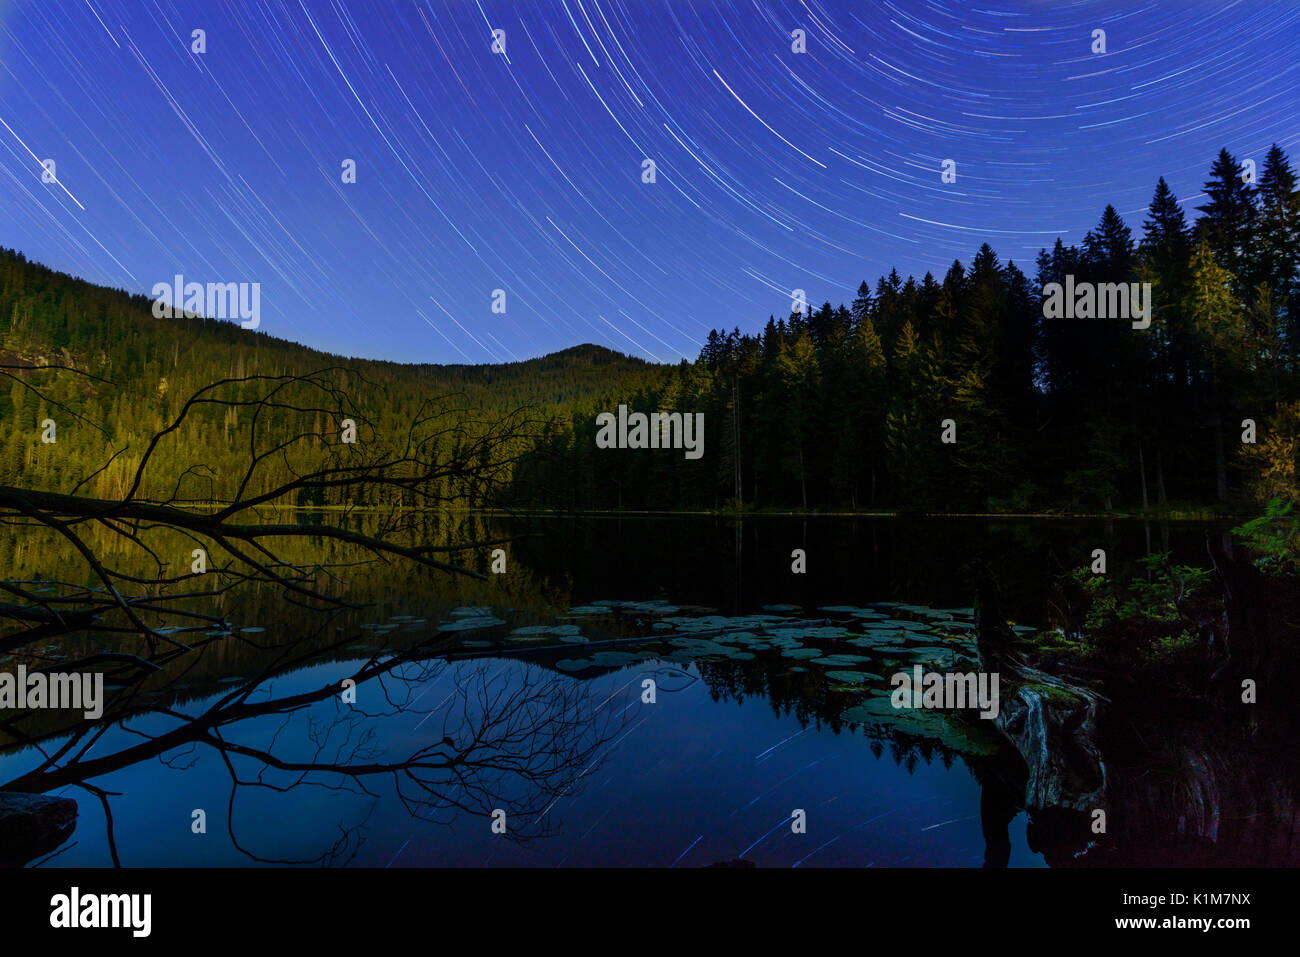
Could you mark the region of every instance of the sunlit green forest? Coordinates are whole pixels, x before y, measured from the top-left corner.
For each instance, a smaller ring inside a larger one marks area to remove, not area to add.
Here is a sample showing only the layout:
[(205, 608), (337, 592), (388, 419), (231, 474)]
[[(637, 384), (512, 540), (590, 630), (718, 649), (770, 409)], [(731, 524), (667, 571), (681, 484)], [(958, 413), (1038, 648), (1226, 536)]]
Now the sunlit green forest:
[[(1033, 264), (1033, 277), (984, 243), (969, 263), (954, 262), (941, 280), (891, 272), (871, 286), (863, 281), (853, 302), (770, 318), (760, 335), (713, 330), (695, 362), (655, 365), (588, 344), (530, 361), (502, 365), (411, 365), (339, 357), (204, 317), (155, 319), (149, 299), (89, 284), (0, 250), (0, 364), (10, 367), (7, 394), (0, 395), (0, 484), (119, 498), (129, 487), (148, 439), (173, 421), (187, 397), (217, 381), (330, 370), (322, 378), (346, 400), (291, 428), (307, 428), (311, 438), (296, 444), (285, 468), (306, 468), (347, 416), (361, 422), (358, 448), (399, 445), (415, 420), (454, 423), (467, 436), (524, 408), (535, 414), (508, 436), (522, 453), (505, 497), (482, 503), (532, 507), (687, 509), (757, 507), (835, 509), (925, 509), (934, 511), (1233, 509), (1274, 498), (1295, 501), (1300, 446), (1300, 193), (1293, 168), (1282, 149), (1272, 148), (1255, 183), (1243, 179), (1237, 160), (1223, 150), (1211, 169), (1193, 222), (1162, 178), (1143, 222), (1135, 231), (1111, 205), (1078, 246), (1058, 241)], [(291, 427), (236, 403), (253, 394), (253, 384), (233, 380), (220, 394), (237, 404), (198, 406), (159, 448), (150, 467), (162, 484), (181, 478), (183, 500), (229, 500), (249, 456), (249, 431)], [(704, 412), (706, 454), (695, 462), (675, 450), (598, 449), (596, 415), (625, 403), (634, 411)], [(1042, 289), (1069, 276), (1074, 283), (1151, 283), (1153, 316), (1149, 329), (1134, 329), (1126, 320), (1044, 319)], [(377, 500), (333, 502), (326, 493), (284, 505), (385, 505)], [(57, 442), (42, 442), (42, 422), (53, 420)], [(160, 484), (142, 493), (175, 498), (174, 487)], [(35, 366), (64, 365), (89, 375)]]
[[(357, 448), (363, 455), (369, 445), (398, 445), (420, 416), (433, 415), (432, 427), (453, 423), (470, 435), (515, 410), (549, 410), (590, 394), (654, 381), (663, 368), (595, 346), (582, 345), (539, 359), (500, 365), (403, 364), (333, 356), (227, 322), (198, 317), (154, 318), (149, 298), (96, 286), (27, 261), (21, 253), (0, 249), (0, 363), (11, 374), (0, 400), (0, 484), (67, 492), (87, 478), (81, 493), (110, 499), (124, 494), (152, 435), (172, 423), (191, 394), (222, 379), (240, 380), (254, 376), (303, 376), (330, 369), (322, 379), (346, 396), (348, 404), (291, 423), (263, 413), (258, 424), (264, 440), (286, 429), (307, 428), (313, 436), (294, 450), (294, 466), (306, 467), (349, 415), (359, 422)], [(248, 465), (252, 407), (197, 406), (157, 450), (148, 470), (160, 482), (143, 494), (170, 498), (177, 476), (193, 467), (182, 488), (184, 498), (230, 500), (234, 481)], [(261, 393), (256, 383), (233, 382), (218, 394), (235, 402)], [(329, 501), (327, 496), (283, 505), (381, 505), (389, 502)], [(56, 442), (42, 442), (42, 421), (54, 420)], [(284, 477), (268, 467), (259, 478), (267, 482)], [(37, 366), (64, 366), (90, 374), (86, 377), (63, 369), (39, 370)]]

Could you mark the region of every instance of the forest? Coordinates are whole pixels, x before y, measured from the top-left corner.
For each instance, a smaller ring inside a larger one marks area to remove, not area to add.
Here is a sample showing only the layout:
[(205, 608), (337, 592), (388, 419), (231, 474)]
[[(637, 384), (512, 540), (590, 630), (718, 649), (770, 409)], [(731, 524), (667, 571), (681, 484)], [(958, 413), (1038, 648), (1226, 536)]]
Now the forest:
[[(401, 443), (415, 423), (454, 425), (466, 435), (481, 435), (513, 413), (547, 409), (663, 374), (661, 367), (596, 346), (581, 345), (538, 359), (495, 365), (406, 364), (335, 356), (224, 321), (194, 316), (155, 318), (149, 297), (97, 286), (30, 262), (18, 251), (0, 249), (0, 422), (0, 485), (119, 499), (127, 490), (152, 437), (176, 422), (187, 400), (206, 388), (212, 399), (191, 409), (153, 452), (152, 471), (167, 483), (138, 490), (140, 496), (157, 500), (230, 501), (235, 480), (248, 465), (249, 427), (260, 441), (306, 427), (282, 466), (305, 469), (321, 459), (322, 445), (339, 442), (345, 417), (357, 423), (356, 443), (348, 449), (364, 457)], [(254, 424), (255, 400), (272, 377), (311, 377), (340, 401), (303, 423), (298, 416), (263, 416)], [(298, 506), (344, 505), (358, 507), (396, 505), (381, 489), (351, 490), (347, 502), (325, 492), (275, 504)], [(285, 472), (262, 468), (255, 493), (275, 483)], [(528, 442), (527, 429), (511, 429), (511, 442)], [(46, 421), (54, 422), (53, 441), (44, 440)]]
[[(1296, 458), (1300, 440), (1300, 193), (1288, 156), (1274, 145), (1254, 179), (1226, 149), (1214, 160), (1193, 222), (1163, 178), (1158, 181), (1139, 235), (1110, 204), (1079, 246), (1057, 242), (1037, 256), (1032, 277), (984, 243), (967, 266), (957, 260), (941, 279), (890, 274), (860, 286), (853, 302), (769, 320), (760, 335), (714, 329), (694, 363), (684, 362), (666, 378), (572, 405), (550, 421), (537, 453), (515, 472), (518, 501), (561, 507), (673, 509), (922, 510), (938, 512), (1252, 511), (1256, 502), (1297, 499)], [(597, 449), (595, 415), (620, 403), (638, 411), (704, 412), (709, 452), (699, 463), (637, 450)], [(1126, 321), (1044, 318), (1042, 290), (1049, 284), (1151, 283), (1153, 321), (1143, 330)], [(954, 423), (956, 442), (942, 442), (942, 421)]]
[[(255, 377), (317, 375), (340, 401), (319, 411), (284, 468), (304, 468), (349, 417), (359, 424), (359, 449), (398, 443), (414, 421), (454, 421), (463, 434), (483, 434), (504, 415), (529, 412), (510, 432), (509, 482), (484, 505), (550, 509), (732, 510), (740, 509), (974, 512), (1250, 511), (1271, 499), (1296, 501), (1300, 416), (1300, 190), (1287, 154), (1274, 145), (1254, 179), (1226, 149), (1213, 162), (1194, 221), (1161, 177), (1138, 235), (1111, 204), (1078, 246), (1057, 242), (1038, 254), (1033, 277), (983, 244), (968, 265), (955, 261), (941, 279), (890, 274), (860, 286), (853, 302), (770, 317), (760, 334), (713, 330), (695, 360), (660, 366), (587, 344), (526, 362), (497, 365), (420, 365), (342, 358), (207, 317), (155, 318), (148, 297), (92, 285), (0, 249), (0, 364), (9, 389), (0, 396), (0, 485), (119, 498), (127, 489), (151, 436), (167, 427), (193, 394), (220, 381), (222, 401), (195, 407), (155, 452), (155, 470), (181, 487), (137, 490), (161, 500), (227, 501), (247, 447), (246, 427), (276, 432), (276, 421), (243, 422)], [(622, 404), (634, 413), (704, 413), (706, 454), (698, 460), (637, 449), (599, 447), (598, 417)], [(1049, 284), (1150, 283), (1152, 320), (1146, 329), (1118, 320), (1044, 318), (1043, 291)], [(373, 490), (375, 500), (338, 502), (319, 488), (283, 505), (393, 505), (389, 491)], [(57, 442), (41, 440), (48, 420), (57, 426)], [(259, 480), (271, 486), (277, 477), (269, 467)]]

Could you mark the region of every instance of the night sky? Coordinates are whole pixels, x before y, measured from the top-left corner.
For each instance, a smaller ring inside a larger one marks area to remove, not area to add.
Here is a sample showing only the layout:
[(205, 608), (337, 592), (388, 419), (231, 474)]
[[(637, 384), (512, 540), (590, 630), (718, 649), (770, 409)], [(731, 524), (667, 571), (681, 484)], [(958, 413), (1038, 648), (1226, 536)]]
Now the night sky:
[[(803, 288), (813, 304), (850, 302), (860, 281), (889, 271), (942, 274), (986, 241), (1033, 276), (1033, 255), (1057, 236), (1076, 243), (1112, 201), (1138, 234), (1157, 177), (1163, 173), (1192, 216), (1211, 161), (1222, 146), (1259, 164), (1273, 141), (1300, 160), (1300, 2), (849, 2), (617, 2), (613, 0), (200, 3), (0, 0), (0, 244), (75, 276), (141, 293), (181, 272), (187, 280), (261, 282), (262, 331), (345, 355), (437, 362), (512, 361), (588, 342), (663, 361), (695, 356), (710, 327), (759, 330), (770, 314), (789, 314), (791, 289)], [(58, 183), (42, 183), (40, 160), (55, 159)], [(357, 183), (340, 181), (345, 158), (357, 161)], [(193, 29), (206, 30), (206, 53), (191, 53)], [(490, 311), (496, 288), (506, 290), (506, 315)], [(791, 51), (793, 29), (806, 31), (806, 54)], [(956, 161), (956, 183), (941, 183), (943, 160)], [(1095, 29), (1105, 30), (1107, 53), (1091, 53)], [(656, 183), (641, 182), (644, 159), (656, 161)], [(505, 30), (505, 55), (492, 52), (492, 30)]]

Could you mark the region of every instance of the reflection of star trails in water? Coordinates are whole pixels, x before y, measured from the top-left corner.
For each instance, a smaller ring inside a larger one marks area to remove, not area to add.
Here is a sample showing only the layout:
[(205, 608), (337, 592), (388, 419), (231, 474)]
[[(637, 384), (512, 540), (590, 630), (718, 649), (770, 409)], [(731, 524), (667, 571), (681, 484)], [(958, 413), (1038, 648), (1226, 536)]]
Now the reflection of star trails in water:
[(853, 826), (830, 839), (790, 866), (797, 867), (809, 858), (845, 835), (864, 826), (895, 812), (896, 809), (892, 809)]
[(456, 692), (452, 691), (436, 706), (427, 713), (415, 727), (416, 731), (430, 717), (435, 714), (454, 696)]
[(414, 835), (414, 830), (386, 865), (386, 868), (391, 867), (394, 862), (397, 858), (405, 849), (409, 844)]
[(773, 752), (785, 744), (809, 730), (810, 729), (805, 727), (799, 731), (770, 748), (755, 756), (755, 760), (760, 763), (766, 756), (770, 756)]
[[(389, 868), (407, 847), (417, 832), (413, 830), (401, 847), (395, 853), (385, 867)], [(412, 816), (427, 823), (430, 819), (421, 817), (413, 812)], [(439, 804), (434, 806), (432, 810), (436, 811), (443, 805)], [(457, 784), (452, 790), (453, 793), (461, 785)]]
[(738, 855), (736, 859), (743, 859), (746, 854), (778, 829), (794, 819), (794, 815), (792, 814), (780, 821), (767, 832)]
[(821, 757), (810, 762), (776, 783), (772, 787), (756, 796), (744, 806), (733, 811), (731, 817), (733, 817), (738, 813), (751, 807), (757, 802), (793, 778), (809, 768), (821, 763), (822, 759)]
[(599, 756), (585, 769), (581, 772), (568, 787), (553, 799), (535, 820), (534, 824), (538, 823), (551, 809), (559, 801), (589, 773), (603, 757), (608, 757), (624, 739), (648, 720), (653, 712), (639, 722), (633, 725), (622, 735), (610, 745), (608, 752)]
[(639, 676), (635, 676), (627, 682), (616, 689), (593, 709), (593, 715), (607, 704), (621, 692), (625, 690), (633, 684)]
[(672, 865), (670, 865), (670, 869), (676, 865), (682, 858), (701, 841), (703, 836), (702, 834), (697, 837), (695, 841), (675, 859)]
[(968, 816), (945, 821), (922, 828), (921, 831), (923, 832), (944, 826), (948, 824), (971, 819), (978, 815), (968, 815)]

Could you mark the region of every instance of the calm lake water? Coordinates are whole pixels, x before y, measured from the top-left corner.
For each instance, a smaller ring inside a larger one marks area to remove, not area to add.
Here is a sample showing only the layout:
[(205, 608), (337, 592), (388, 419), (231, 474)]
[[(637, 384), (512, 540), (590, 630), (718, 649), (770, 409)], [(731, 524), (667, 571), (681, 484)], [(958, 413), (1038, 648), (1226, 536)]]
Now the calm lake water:
[[(123, 866), (318, 864), (362, 866), (699, 866), (742, 858), (759, 866), (981, 866), (990, 850), (983, 802), (997, 798), (1007, 755), (943, 728), (851, 719), (900, 666), (960, 660), (971, 642), (971, 561), (978, 559), (998, 571), (1011, 619), (1026, 630), (1051, 625), (1051, 578), (1106, 548), (1114, 575), (1134, 575), (1148, 549), (1172, 550), (1178, 560), (1202, 565), (1206, 526), (1038, 520), (761, 518), (739, 524), (710, 518), (561, 518), (494, 529), (530, 534), (510, 544), (508, 572), (483, 584), (426, 576), (368, 580), (356, 592), (373, 606), (328, 620), (281, 603), (225, 609), (245, 630), (216, 640), (150, 684), (131, 717), (107, 730), (80, 759), (86, 772), (46, 792), (78, 800), (76, 832), (44, 866), (112, 866), (114, 850)], [(1023, 812), (1007, 825), (1002, 856), (1011, 866), (1045, 866), (1028, 842)], [(35, 747), (11, 744), (0, 753), (0, 787), (36, 767), (43, 757)], [(53, 728), (40, 748), (56, 750), (69, 729)], [(791, 573), (793, 549), (804, 549), (807, 572)], [(354, 703), (337, 691), (349, 677), (357, 679)], [(113, 794), (105, 805), (81, 781)], [(197, 810), (206, 818), (206, 833), (194, 833)]]

